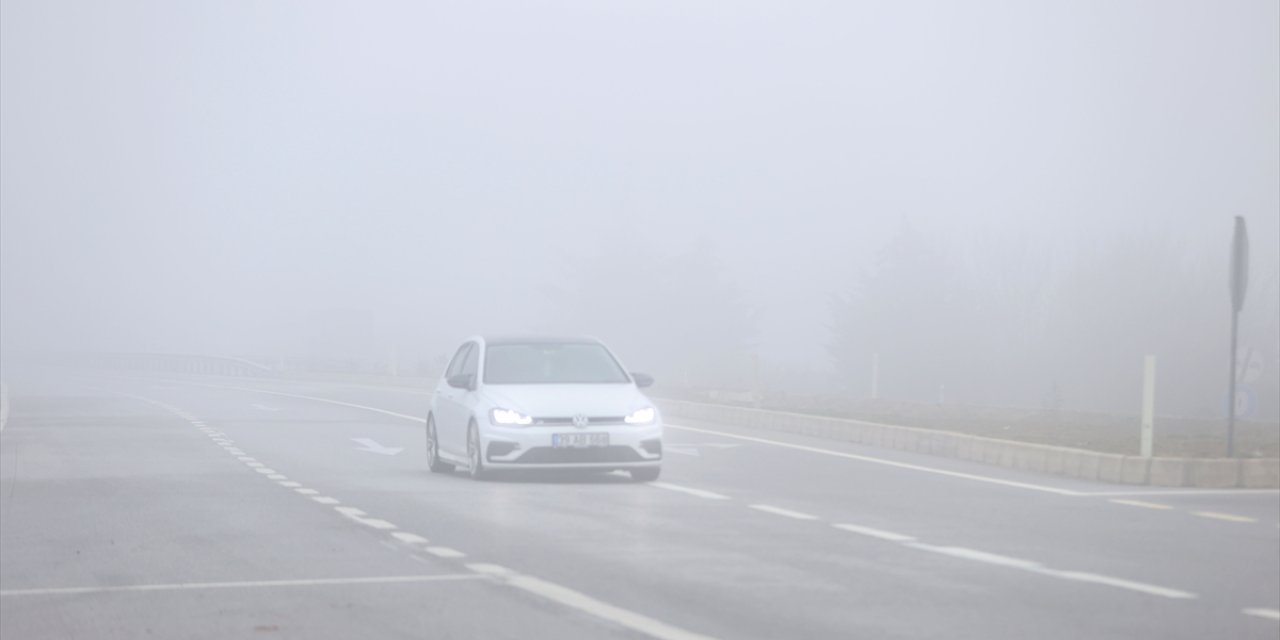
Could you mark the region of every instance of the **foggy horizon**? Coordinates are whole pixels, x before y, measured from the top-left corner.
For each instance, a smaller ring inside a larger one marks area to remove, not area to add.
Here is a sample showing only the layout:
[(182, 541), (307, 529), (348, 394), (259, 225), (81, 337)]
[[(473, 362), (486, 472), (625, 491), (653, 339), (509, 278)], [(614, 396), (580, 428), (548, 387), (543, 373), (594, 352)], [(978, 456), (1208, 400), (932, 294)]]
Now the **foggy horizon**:
[[(757, 357), (767, 383), (864, 394), (868, 352), (881, 353), (890, 397), (929, 401), (943, 384), (955, 402), (1035, 405), (1054, 383), (1066, 385), (1077, 406), (1131, 411), (1141, 355), (1156, 353), (1176, 413), (1209, 413), (1225, 376), (1229, 313), (1226, 277), (1232, 217), (1245, 216), (1251, 233), (1252, 286), (1241, 319), (1241, 346), (1261, 349), (1270, 369), (1280, 368), (1280, 56), (1274, 3), (934, 4), (926, 10), (894, 5), (598, 5), (565, 2), (537, 5), (127, 4), (67, 6), (3, 2), (0, 181), (3, 351), (132, 351), (434, 363), (474, 333), (592, 333), (664, 380), (742, 388), (741, 362)], [(919, 278), (951, 287), (903, 314), (937, 320), (903, 329), (901, 349), (858, 344), (841, 357), (839, 302), (865, 289), (904, 232), (935, 248), (936, 270)], [(968, 326), (982, 327), (986, 337), (950, 333)], [(733, 342), (693, 353), (731, 333)]]

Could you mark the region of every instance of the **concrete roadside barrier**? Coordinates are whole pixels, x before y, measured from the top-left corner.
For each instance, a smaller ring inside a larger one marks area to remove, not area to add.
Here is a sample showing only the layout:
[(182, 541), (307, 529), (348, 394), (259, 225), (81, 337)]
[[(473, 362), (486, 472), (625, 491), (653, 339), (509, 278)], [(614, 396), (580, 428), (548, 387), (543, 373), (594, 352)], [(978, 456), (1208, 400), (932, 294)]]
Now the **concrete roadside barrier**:
[(1021, 470), (1116, 483), (1176, 487), (1229, 488), (1280, 488), (1280, 459), (1206, 459), (1157, 457), (1149, 458), (975, 436), (938, 430), (873, 422), (686, 401), (654, 398), (664, 415), (670, 418), (691, 420), (797, 434), (971, 461)]
[(1248, 488), (1272, 488), (1280, 486), (1280, 459), (1270, 458), (1272, 459), (1246, 459), (1241, 461), (1241, 486)]

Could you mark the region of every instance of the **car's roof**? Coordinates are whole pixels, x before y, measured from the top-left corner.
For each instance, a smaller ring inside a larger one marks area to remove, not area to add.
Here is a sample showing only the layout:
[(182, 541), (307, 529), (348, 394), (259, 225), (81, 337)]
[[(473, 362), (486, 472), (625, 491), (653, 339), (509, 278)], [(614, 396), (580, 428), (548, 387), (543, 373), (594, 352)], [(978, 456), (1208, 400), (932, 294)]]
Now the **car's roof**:
[(601, 342), (595, 338), (584, 336), (556, 336), (534, 335), (517, 336), (507, 335), (503, 336), (482, 336), (483, 341), (488, 345), (521, 344), (598, 344)]

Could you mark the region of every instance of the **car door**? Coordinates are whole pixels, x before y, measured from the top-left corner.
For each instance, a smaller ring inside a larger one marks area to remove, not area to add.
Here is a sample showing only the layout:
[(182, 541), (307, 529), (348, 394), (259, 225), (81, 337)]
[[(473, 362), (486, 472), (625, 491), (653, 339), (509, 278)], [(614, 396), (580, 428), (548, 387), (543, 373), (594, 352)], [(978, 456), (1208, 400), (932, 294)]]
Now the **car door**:
[(434, 411), (439, 446), (442, 451), (454, 455), (465, 455), (465, 430), (468, 417), (464, 410), (464, 394), (469, 393), (466, 389), (455, 388), (448, 384), (448, 379), (462, 373), (470, 355), (476, 350), (476, 345), (470, 341), (460, 346), (445, 372), (445, 376), (438, 382), (435, 394)]

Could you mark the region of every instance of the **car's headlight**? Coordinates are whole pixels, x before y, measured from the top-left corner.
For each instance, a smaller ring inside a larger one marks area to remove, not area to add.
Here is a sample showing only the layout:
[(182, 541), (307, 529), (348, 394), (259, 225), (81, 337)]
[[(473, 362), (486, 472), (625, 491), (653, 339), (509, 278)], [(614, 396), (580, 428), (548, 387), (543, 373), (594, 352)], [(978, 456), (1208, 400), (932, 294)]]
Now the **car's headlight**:
[(491, 422), (496, 425), (527, 425), (532, 424), (533, 420), (532, 418), (515, 411), (501, 408), (496, 408), (491, 410), (490, 414)]
[(636, 411), (625, 417), (624, 420), (627, 424), (640, 425), (649, 424), (653, 422), (656, 416), (655, 408), (647, 407)]

